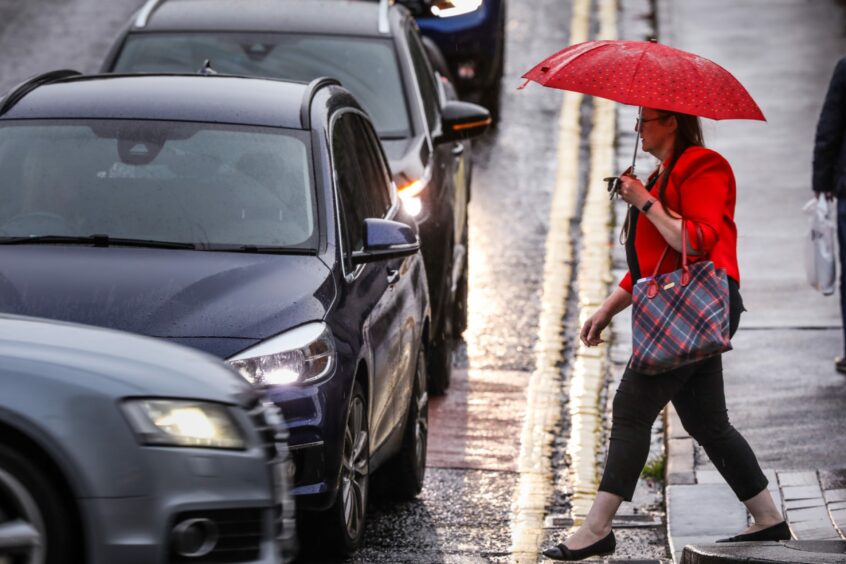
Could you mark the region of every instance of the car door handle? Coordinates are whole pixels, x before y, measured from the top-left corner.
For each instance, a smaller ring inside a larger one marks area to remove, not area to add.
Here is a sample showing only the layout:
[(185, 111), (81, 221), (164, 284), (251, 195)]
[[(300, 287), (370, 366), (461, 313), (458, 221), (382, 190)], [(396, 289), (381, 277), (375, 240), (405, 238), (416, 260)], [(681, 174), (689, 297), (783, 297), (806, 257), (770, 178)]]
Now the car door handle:
[(400, 273), (399, 269), (389, 269), (387, 279), (388, 285), (391, 286), (398, 282), (400, 277)]
[(459, 156), (463, 154), (464, 150), (464, 145), (460, 143), (455, 143), (453, 146), (452, 151), (452, 155), (455, 156)]

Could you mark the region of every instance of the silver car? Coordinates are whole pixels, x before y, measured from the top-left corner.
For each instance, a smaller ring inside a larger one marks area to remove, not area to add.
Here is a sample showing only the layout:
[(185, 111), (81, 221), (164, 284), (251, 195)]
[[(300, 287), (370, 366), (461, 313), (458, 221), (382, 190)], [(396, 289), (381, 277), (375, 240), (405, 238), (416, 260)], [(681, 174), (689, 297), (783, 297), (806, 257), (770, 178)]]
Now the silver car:
[(280, 562), (282, 546), (293, 538), (293, 510), (287, 486), (292, 470), (287, 462), (281, 418), (241, 377), (208, 355), (157, 340), (108, 330), (30, 318), (0, 315), (0, 563), (59, 563)]

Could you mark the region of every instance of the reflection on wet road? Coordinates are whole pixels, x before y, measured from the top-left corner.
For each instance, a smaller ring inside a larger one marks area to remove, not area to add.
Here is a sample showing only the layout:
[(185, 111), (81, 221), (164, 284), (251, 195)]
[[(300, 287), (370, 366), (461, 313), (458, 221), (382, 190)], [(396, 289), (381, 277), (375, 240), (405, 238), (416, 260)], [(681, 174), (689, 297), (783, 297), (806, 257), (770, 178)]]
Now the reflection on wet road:
[[(534, 367), (534, 346), (537, 335), (550, 200), (555, 179), (560, 92), (535, 87), (517, 92), (522, 72), (547, 55), (568, 44), (569, 3), (558, 0), (511, 0), (508, 4), (506, 71), (503, 87), (502, 118), (499, 127), (473, 146), (475, 163), (470, 210), (470, 317), (464, 346), (449, 395), (433, 400), (429, 466), (425, 488), (417, 500), (400, 504), (373, 498), (364, 548), (350, 562), (507, 562), (510, 544), (509, 511), (518, 479), (515, 468), (525, 404), (525, 386)], [(57, 68), (74, 68), (86, 72), (95, 71), (117, 31), (141, 0), (75, 0), (71, 3), (42, 0), (0, 0), (0, 92), (34, 74)]]

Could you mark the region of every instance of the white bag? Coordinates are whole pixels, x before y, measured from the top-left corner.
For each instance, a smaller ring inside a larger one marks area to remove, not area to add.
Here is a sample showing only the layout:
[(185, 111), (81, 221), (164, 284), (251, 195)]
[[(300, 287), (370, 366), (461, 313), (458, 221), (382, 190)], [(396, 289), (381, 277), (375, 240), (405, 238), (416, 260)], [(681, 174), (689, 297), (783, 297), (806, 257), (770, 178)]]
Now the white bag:
[(810, 228), (805, 244), (805, 262), (807, 278), (810, 285), (824, 295), (834, 294), (836, 277), (835, 268), (835, 250), (836, 222), (833, 207), (825, 197), (822, 196), (818, 198), (813, 198), (804, 205), (803, 210), (809, 217)]

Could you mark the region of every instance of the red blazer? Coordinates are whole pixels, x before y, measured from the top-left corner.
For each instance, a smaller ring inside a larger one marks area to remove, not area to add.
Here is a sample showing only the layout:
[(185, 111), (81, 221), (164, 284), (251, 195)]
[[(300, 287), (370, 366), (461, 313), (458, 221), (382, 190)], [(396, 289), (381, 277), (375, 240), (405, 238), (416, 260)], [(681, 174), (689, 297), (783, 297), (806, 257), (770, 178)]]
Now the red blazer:
[[(665, 195), (666, 205), (671, 211), (687, 220), (689, 241), (692, 247), (697, 250), (698, 256), (687, 255), (690, 263), (706, 258), (711, 260), (717, 268), (725, 269), (727, 275), (739, 283), (740, 278), (736, 251), (737, 233), (734, 217), (736, 198), (736, 187), (733, 172), (728, 162), (719, 154), (703, 147), (689, 147), (679, 158), (670, 175)], [(645, 214), (641, 214), (638, 220), (635, 238), (635, 248), (642, 277), (651, 276), (666, 246), (667, 242)], [(659, 270), (659, 274), (679, 269), (680, 253), (671, 248)], [(628, 272), (619, 285), (631, 294), (633, 286), (632, 274)], [(660, 178), (652, 188), (651, 193), (657, 200), (661, 183)], [(697, 228), (701, 229), (704, 249), (698, 249)]]

